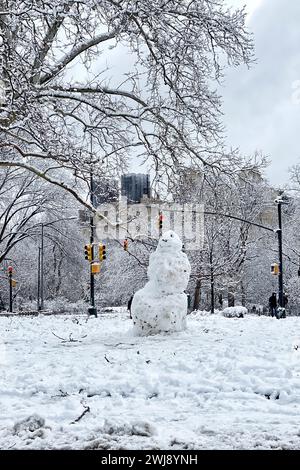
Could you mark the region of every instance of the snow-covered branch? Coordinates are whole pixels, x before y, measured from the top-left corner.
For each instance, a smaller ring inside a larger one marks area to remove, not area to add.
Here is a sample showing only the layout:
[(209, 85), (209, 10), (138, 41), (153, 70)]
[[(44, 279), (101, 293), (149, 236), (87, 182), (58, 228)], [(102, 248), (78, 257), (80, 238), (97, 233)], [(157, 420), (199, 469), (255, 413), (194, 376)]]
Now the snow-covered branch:
[(91, 39), (87, 41), (83, 41), (83, 42), (73, 47), (71, 51), (65, 54), (65, 56), (46, 74), (41, 77), (40, 83), (44, 84), (50, 81), (54, 78), (69, 64), (81, 54), (91, 48), (104, 42), (115, 38), (117, 34), (117, 30), (113, 30), (106, 33), (99, 34)]

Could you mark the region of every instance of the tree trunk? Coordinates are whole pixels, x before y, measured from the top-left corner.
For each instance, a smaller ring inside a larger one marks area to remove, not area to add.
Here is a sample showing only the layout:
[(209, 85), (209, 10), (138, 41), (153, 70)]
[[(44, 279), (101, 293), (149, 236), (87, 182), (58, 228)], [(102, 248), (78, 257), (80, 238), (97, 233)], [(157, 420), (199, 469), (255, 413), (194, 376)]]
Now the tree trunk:
[(241, 300), (242, 306), (245, 306), (246, 304), (246, 297), (245, 286), (242, 280), (241, 285)]
[(5, 304), (2, 298), (1, 293), (0, 294), (0, 310), (4, 310), (6, 309)]
[(234, 288), (230, 287), (228, 289), (228, 307), (234, 307), (235, 305), (235, 297), (233, 291), (232, 293), (233, 289)]
[(211, 281), (211, 312), (212, 314), (215, 313), (215, 301), (214, 284), (214, 279), (212, 274)]
[(223, 297), (222, 293), (219, 293), (218, 296), (218, 301), (219, 307), (222, 311), (223, 307)]
[(201, 293), (201, 279), (198, 279), (196, 283), (194, 294), (194, 299), (193, 310), (198, 310), (200, 305)]
[(60, 253), (61, 257), (59, 259), (57, 266), (57, 280), (56, 291), (56, 295), (57, 297), (60, 293), (62, 282), (62, 267), (63, 261), (62, 252)]

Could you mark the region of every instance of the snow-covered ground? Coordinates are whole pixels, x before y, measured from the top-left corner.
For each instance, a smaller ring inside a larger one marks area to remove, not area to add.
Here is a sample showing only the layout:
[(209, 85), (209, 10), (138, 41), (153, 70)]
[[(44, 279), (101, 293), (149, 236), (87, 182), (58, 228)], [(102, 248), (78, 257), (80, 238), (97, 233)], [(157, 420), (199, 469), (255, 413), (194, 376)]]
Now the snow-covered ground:
[[(208, 449), (300, 449), (300, 339), (300, 318), (280, 320), (266, 317), (226, 318), (222, 316), (191, 315), (188, 319), (188, 331), (178, 333), (141, 338), (131, 336), (131, 322), (126, 312), (108, 314), (86, 321), (84, 316), (52, 316), (0, 318), (1, 341), (0, 346), (0, 449)], [(53, 334), (65, 339), (80, 340), (64, 342)]]

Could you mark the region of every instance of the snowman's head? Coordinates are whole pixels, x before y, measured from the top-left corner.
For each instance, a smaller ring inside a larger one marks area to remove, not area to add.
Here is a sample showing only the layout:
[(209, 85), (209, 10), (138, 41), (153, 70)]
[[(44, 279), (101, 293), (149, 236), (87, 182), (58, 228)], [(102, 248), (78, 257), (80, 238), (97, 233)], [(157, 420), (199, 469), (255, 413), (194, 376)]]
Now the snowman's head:
[(168, 251), (178, 251), (182, 250), (182, 243), (180, 239), (176, 233), (174, 231), (170, 230), (170, 231), (165, 232), (160, 239), (158, 245), (159, 250)]

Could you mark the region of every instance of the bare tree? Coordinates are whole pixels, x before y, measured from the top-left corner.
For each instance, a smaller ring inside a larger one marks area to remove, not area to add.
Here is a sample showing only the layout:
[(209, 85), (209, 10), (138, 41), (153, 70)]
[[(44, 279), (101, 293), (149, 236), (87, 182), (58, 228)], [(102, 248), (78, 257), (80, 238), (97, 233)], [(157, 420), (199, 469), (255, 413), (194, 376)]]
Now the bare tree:
[(174, 192), (175, 201), (204, 202), (205, 218), (204, 230), (205, 234), (203, 249), (189, 254), (192, 261), (192, 272), (191, 277), (194, 290), (194, 308), (198, 310), (202, 293), (208, 293), (209, 297), (205, 303), (210, 305), (211, 311), (214, 312), (217, 298), (223, 299), (224, 295), (227, 295), (229, 305), (234, 305), (236, 293), (240, 295), (242, 303), (246, 304), (247, 294), (246, 285), (250, 284), (248, 278), (246, 281), (245, 266), (261, 254), (259, 247), (260, 238), (265, 237), (265, 232), (258, 228), (253, 227), (251, 223), (264, 223), (263, 216), (271, 203), (270, 194), (270, 189), (261, 175), (261, 162), (256, 162), (254, 157), (252, 170), (244, 169), (230, 176), (223, 173), (207, 170), (204, 174), (200, 172), (198, 179), (189, 170), (181, 179), (180, 183)]
[[(231, 154), (227, 158), (222, 149), (222, 126), (220, 122), (220, 97), (210, 84), (222, 78), (223, 66), (252, 62), (252, 40), (245, 28), (245, 9), (232, 11), (225, 7), (223, 0), (81, 0), (0, 0), (0, 67), (2, 79), (0, 85), (0, 167), (21, 168), (67, 190), (81, 203), (96, 212), (86, 200), (80, 181), (86, 181), (92, 166), (95, 174), (108, 176), (123, 171), (132, 155), (150, 164), (157, 174), (172, 175), (175, 166), (191, 164), (198, 166), (212, 165), (221, 169), (238, 162), (238, 157)], [(128, 66), (116, 72), (115, 57), (119, 58), (122, 54), (128, 56)], [(90, 148), (90, 135), (93, 135), (93, 149)]]
[(11, 252), (16, 245), (29, 237), (35, 237), (40, 228), (43, 218), (46, 214), (47, 220), (47, 224), (51, 225), (55, 221), (64, 219), (61, 212), (63, 207), (65, 207), (63, 197), (60, 202), (57, 196), (59, 191), (54, 188), (48, 188), (43, 182), (33, 175), (17, 168), (8, 168), (0, 170), (0, 262), (5, 258), (9, 257)]

